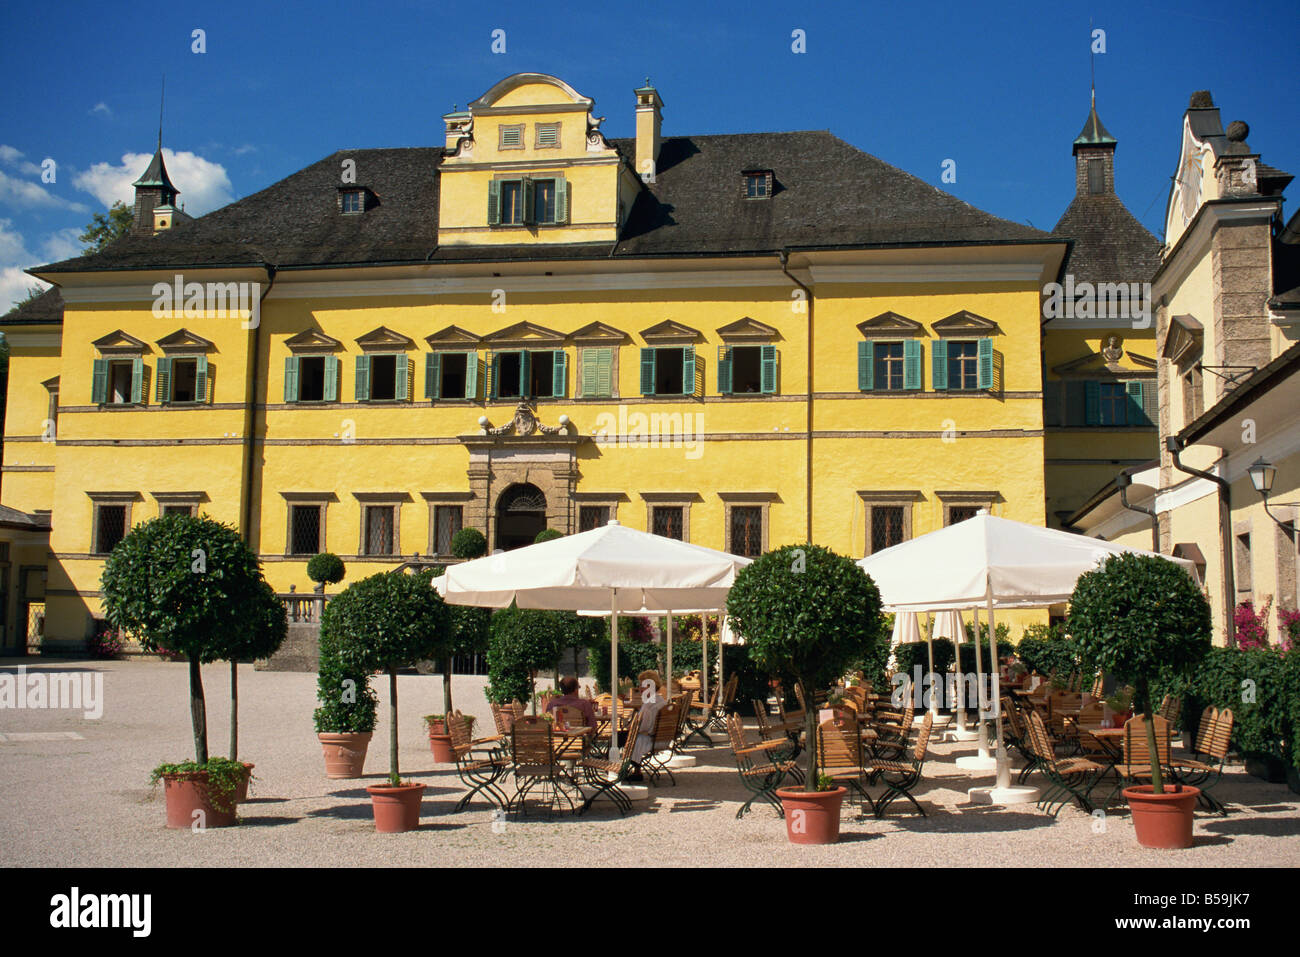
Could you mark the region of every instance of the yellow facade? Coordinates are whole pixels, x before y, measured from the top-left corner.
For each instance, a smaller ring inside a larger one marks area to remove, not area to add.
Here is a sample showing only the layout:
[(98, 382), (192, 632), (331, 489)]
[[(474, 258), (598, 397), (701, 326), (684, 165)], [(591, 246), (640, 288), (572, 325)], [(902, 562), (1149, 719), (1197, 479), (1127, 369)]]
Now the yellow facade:
[[(907, 535), (921, 535), (982, 506), (1001, 516), (1037, 524), (1046, 522), (1040, 290), (1059, 268), (1064, 244), (1039, 242), (1019, 245), (791, 252), (783, 265), (777, 254), (611, 262), (535, 257), (504, 262), (282, 270), (273, 277), (251, 271), (219, 276), (263, 283), (259, 323), (251, 330), (247, 316), (155, 316), (153, 284), (173, 280), (170, 269), (118, 276), (60, 273), (65, 300), (61, 348), (47, 356), (14, 351), (6, 445), (5, 502), (53, 510), (46, 641), (79, 643), (102, 613), (97, 589), (104, 556), (95, 553), (96, 508), (127, 501), (130, 525), (153, 518), (171, 501), (197, 501), (196, 509), (246, 532), (277, 592), (309, 591), (304, 554), (291, 554), (291, 508), (322, 508), (321, 547), (346, 559), (349, 582), (437, 550), (434, 509), (452, 507), (494, 539), (510, 489), (526, 483), (544, 491), (546, 525), (576, 532), (586, 507), (610, 507), (609, 517), (639, 529), (653, 528), (652, 508), (682, 507), (686, 538), (714, 548), (735, 548), (731, 522), (742, 508), (765, 549), (809, 539), (858, 558), (870, 549), (872, 510), (902, 508)], [(590, 109), (554, 83), (516, 81), (485, 98), (481, 111), (449, 118), (448, 140), (474, 139), (441, 165), (439, 244), (573, 244), (614, 237), (641, 180), (613, 149), (589, 147)], [(447, 346), (437, 335), (452, 328), (488, 372), (492, 356), (525, 348), (567, 356), (563, 394), (530, 403), (542, 431), (509, 430), (518, 398), (426, 399), (426, 356)], [(573, 187), (569, 226), (505, 230), (487, 225), (485, 195), (502, 163), (536, 176), (559, 169)], [(920, 389), (863, 389), (859, 377), (859, 342), (896, 335), (858, 326), (888, 313), (907, 318), (920, 345)], [(183, 329), (205, 340), (210, 386), (201, 404), (159, 403), (154, 390), (165, 339)], [(148, 384), (140, 403), (97, 403), (91, 374), (106, 338), (119, 331), (139, 342)], [(990, 339), (996, 379), (986, 388), (934, 389), (932, 358), (936, 343), (972, 343)], [(58, 439), (39, 453), (56, 468), (15, 487), (9, 464), (37, 453), (13, 437), (35, 434), (42, 380), (57, 374), (61, 383)], [(739, 345), (775, 348), (775, 386), (768, 392), (721, 394), (718, 350)], [(698, 388), (690, 395), (642, 394), (643, 349), (694, 347)], [(414, 371), (407, 399), (358, 401), (358, 358), (396, 353)], [(288, 359), (321, 355), (338, 361), (337, 396), (330, 401), (293, 400)], [(612, 396), (581, 396), (580, 351), (595, 347), (616, 349)], [(391, 509), (396, 520), (390, 554), (370, 555), (367, 509)], [(561, 151), (533, 149), (535, 123), (559, 123)], [(524, 149), (502, 152), (498, 124), (525, 123)], [(217, 272), (186, 268), (184, 281), (214, 281)], [(396, 344), (375, 351), (373, 333)]]

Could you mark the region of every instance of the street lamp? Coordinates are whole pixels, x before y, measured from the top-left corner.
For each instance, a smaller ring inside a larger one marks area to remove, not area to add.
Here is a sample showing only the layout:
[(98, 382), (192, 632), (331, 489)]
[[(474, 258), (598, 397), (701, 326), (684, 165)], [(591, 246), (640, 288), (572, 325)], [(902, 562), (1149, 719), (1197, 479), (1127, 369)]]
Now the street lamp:
[(1275, 466), (1260, 457), (1248, 467), (1248, 474), (1254, 488), (1262, 497), (1266, 514), (1289, 534), (1292, 530), (1292, 522), (1282, 520), (1273, 515), (1269, 508), (1268, 496), (1272, 489), (1277, 471)]

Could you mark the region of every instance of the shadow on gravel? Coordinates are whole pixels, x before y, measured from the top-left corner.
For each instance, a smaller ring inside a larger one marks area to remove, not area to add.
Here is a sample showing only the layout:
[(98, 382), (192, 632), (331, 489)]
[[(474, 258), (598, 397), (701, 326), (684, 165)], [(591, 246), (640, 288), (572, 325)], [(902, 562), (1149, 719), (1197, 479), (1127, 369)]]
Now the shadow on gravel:
[(298, 817), (270, 817), (248, 816), (239, 816), (239, 827), (271, 827), (297, 823), (302, 819)]
[(911, 831), (940, 833), (951, 832), (971, 833), (969, 832), (992, 833), (1007, 831), (1020, 831), (1044, 828), (1052, 825), (1053, 819), (1046, 815), (1004, 811), (988, 806), (969, 807), (958, 805), (956, 813), (934, 813), (934, 809), (927, 809), (930, 817), (908, 816), (887, 816), (881, 820), (893, 822), (899, 828)]
[(373, 808), (369, 802), (364, 804), (350, 804), (327, 808), (320, 808), (309, 811), (306, 817), (327, 817), (347, 820), (368, 819), (373, 820)]
[(1294, 818), (1276, 819), (1231, 818), (1219, 819), (1202, 824), (1205, 830), (1212, 833), (1269, 836), (1293, 836), (1300, 835), (1300, 820)]
[(278, 797), (251, 797), (240, 803), (246, 804), (283, 803), (289, 799)]
[(720, 802), (712, 800), (702, 799), (698, 800), (677, 801), (666, 808), (669, 813), (700, 811), (706, 811), (715, 809), (721, 806)]

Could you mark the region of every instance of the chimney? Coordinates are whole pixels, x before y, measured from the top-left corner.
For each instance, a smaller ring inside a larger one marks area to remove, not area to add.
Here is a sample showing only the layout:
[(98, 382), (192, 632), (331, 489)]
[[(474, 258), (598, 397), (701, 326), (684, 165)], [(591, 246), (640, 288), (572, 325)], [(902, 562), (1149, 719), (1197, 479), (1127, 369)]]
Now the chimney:
[(636, 140), (635, 173), (648, 182), (653, 182), (661, 143), (661, 111), (664, 103), (647, 76), (644, 87), (634, 90), (636, 97)]
[[(153, 235), (158, 229), (155, 211), (162, 207), (173, 208), (178, 191), (171, 182), (163, 161), (162, 150), (160, 144), (147, 169), (133, 185), (135, 190), (133, 235)], [(166, 228), (170, 228), (172, 217), (168, 215)]]

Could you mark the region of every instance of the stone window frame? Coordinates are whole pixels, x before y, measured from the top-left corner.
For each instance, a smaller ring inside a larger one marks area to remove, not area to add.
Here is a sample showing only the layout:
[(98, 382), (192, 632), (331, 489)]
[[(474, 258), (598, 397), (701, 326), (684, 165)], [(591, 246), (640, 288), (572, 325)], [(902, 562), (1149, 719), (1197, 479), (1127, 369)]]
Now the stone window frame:
[(857, 494), (864, 504), (865, 515), (864, 520), (864, 557), (872, 555), (872, 512), (875, 507), (901, 507), (903, 511), (903, 542), (911, 540), (913, 531), (913, 506), (923, 498), (921, 490), (858, 490)]
[(319, 511), (317, 548), (311, 555), (326, 551), (328, 542), (327, 525), (328, 505), (339, 502), (337, 495), (332, 492), (283, 492), (279, 493), (286, 503), (286, 532), (284, 554), (286, 558), (312, 557), (306, 553), (292, 552), (293, 539), (292, 516), (294, 507), (318, 507)]
[[(48, 394), (47, 415), (47, 421), (49, 425), (49, 439), (57, 442), (57, 427), (59, 403), (59, 376), (55, 376), (41, 383), (47, 390)], [(42, 435), (46, 434), (46, 428), (42, 427)]]
[(619, 506), (629, 500), (626, 493), (615, 491), (572, 491), (569, 497), (574, 509), (573, 514), (573, 529), (576, 533), (579, 529), (580, 507), (585, 506), (605, 507), (609, 509), (609, 520), (619, 521)]
[(165, 513), (167, 507), (188, 507), (190, 517), (197, 517), (200, 505), (209, 498), (203, 491), (182, 491), (172, 492), (156, 491), (151, 493), (158, 505), (158, 514), (161, 518)]
[[(519, 123), (517, 124), (498, 124), (498, 151), (519, 150), (525, 150), (525, 141), (526, 123)], [(518, 143), (514, 145), (509, 145), (505, 142), (507, 130), (518, 132)]]
[[(561, 140), (562, 124), (560, 121), (534, 123), (534, 149), (561, 149)], [(554, 132), (554, 143), (542, 143), (542, 136), (543, 129)]]
[(140, 493), (135, 491), (89, 491), (85, 493), (92, 502), (92, 514), (91, 539), (89, 554), (96, 556), (109, 555), (108, 551), (101, 550), (99, 541), (100, 509), (104, 506), (125, 508), (123, 530), (124, 536), (132, 530), (133, 505), (142, 499)]
[(436, 551), (437, 537), (436, 515), (438, 507), (456, 506), (462, 509), (462, 529), (472, 527), (469, 521), (468, 503), (476, 497), (472, 491), (446, 491), (444, 492), (422, 492), (421, 496), (426, 502), (428, 509), (428, 522), (427, 555), (442, 558), (455, 559), (450, 553), (443, 554)]
[[(375, 559), (379, 560), (400, 558), (402, 554), (401, 543), (401, 512), (403, 504), (411, 502), (411, 495), (406, 492), (352, 492), (353, 496), (358, 502), (360, 507), (358, 547), (356, 553), (359, 559)], [(367, 551), (367, 542), (366, 527), (369, 508), (393, 508), (393, 536), (392, 551), (388, 553), (372, 554)]]
[(1254, 545), (1253, 524), (1250, 519), (1233, 522), (1232, 534), (1235, 591), (1234, 602), (1239, 604), (1247, 600), (1253, 600), (1254, 559), (1255, 551)]
[(691, 542), (690, 533), (690, 518), (691, 506), (702, 501), (698, 492), (641, 492), (641, 496), (646, 505), (646, 530), (653, 534), (654, 522), (654, 508), (659, 507), (682, 507), (682, 542)]
[(719, 492), (718, 497), (723, 501), (724, 509), (723, 550), (734, 554), (731, 549), (731, 534), (732, 512), (735, 507), (761, 507), (761, 530), (760, 555), (769, 550), (770, 530), (770, 504), (778, 498), (777, 492)]
[(934, 493), (943, 506), (943, 527), (949, 527), (951, 514), (954, 508), (961, 507), (967, 508), (972, 507), (985, 509), (990, 515), (994, 514), (994, 504), (1004, 500), (1000, 492), (993, 490), (957, 490), (953, 491), (938, 491)]
[(1275, 605), (1279, 610), (1286, 605), (1292, 608), (1300, 607), (1300, 535), (1296, 531), (1300, 509), (1295, 506), (1278, 506), (1273, 509), (1277, 519), (1286, 524), (1272, 523), (1274, 531), (1275, 577), (1276, 588)]

